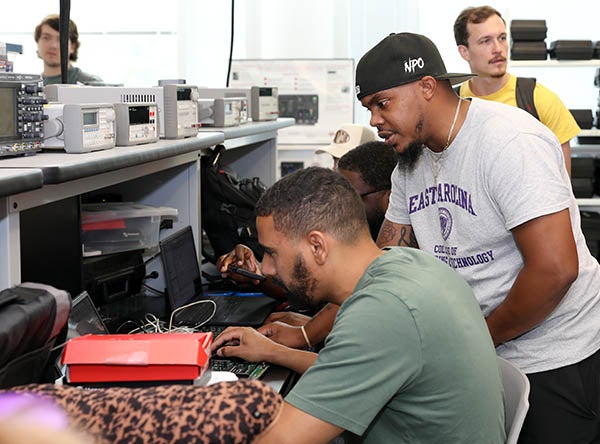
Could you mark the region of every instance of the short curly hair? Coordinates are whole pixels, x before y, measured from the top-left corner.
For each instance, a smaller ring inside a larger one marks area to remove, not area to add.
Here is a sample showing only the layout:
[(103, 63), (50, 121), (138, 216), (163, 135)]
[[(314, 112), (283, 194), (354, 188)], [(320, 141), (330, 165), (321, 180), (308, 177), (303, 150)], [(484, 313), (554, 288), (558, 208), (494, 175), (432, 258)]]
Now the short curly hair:
[[(58, 14), (51, 14), (46, 17), (35, 27), (34, 37), (37, 44), (41, 36), (42, 28), (43, 25), (47, 25), (59, 33), (59, 28), (60, 18)], [(73, 52), (69, 55), (69, 60), (73, 61), (77, 61), (78, 55), (78, 50), (80, 46), (79, 38), (77, 27), (73, 20), (69, 20), (69, 39), (73, 46)]]
[(342, 175), (331, 169), (318, 167), (308, 167), (284, 176), (264, 192), (256, 204), (256, 216), (261, 217), (272, 216), (275, 230), (283, 233), (291, 239), (299, 239), (305, 236), (312, 230), (327, 232), (342, 242), (348, 244), (352, 244), (363, 235), (370, 236), (364, 207), (360, 197), (349, 181)]
[(360, 145), (343, 155), (340, 159), (337, 166), (338, 170), (342, 169), (344, 170), (358, 172), (364, 182), (375, 190), (391, 190), (391, 175), (398, 161), (398, 157), (394, 148), (381, 141), (372, 141)]

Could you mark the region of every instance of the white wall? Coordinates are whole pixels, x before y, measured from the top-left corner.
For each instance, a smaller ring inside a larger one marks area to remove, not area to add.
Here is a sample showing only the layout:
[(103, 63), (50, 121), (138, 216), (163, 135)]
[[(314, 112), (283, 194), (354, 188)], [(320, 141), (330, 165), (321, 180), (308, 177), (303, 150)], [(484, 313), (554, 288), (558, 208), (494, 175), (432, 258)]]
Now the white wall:
[[(78, 25), (82, 44), (78, 67), (101, 76), (104, 80), (131, 86), (151, 86), (161, 78), (186, 78), (188, 83), (218, 87), (225, 86), (230, 42), (231, 0), (179, 0), (172, 2), (161, 0), (106, 0), (94, 3), (84, 0), (71, 0), (71, 17)], [(357, 61), (362, 54), (390, 32), (411, 31), (426, 34), (438, 45), (449, 70), (463, 71), (469, 68), (458, 55), (453, 38), (452, 26), (456, 16), (464, 7), (479, 3), (463, 0), (444, 2), (437, 0), (238, 0), (235, 4), (235, 31), (234, 58), (353, 58)], [(542, 8), (538, 2), (506, 0), (495, 5), (509, 22), (512, 18), (545, 19), (549, 28), (547, 42), (558, 39), (583, 39), (600, 40), (600, 29), (597, 25), (600, 7), (589, 1), (572, 0), (568, 4), (545, 2)], [(41, 72), (41, 61), (35, 56), (34, 27), (47, 13), (58, 12), (59, 0), (23, 0), (4, 3), (0, 33), (0, 41), (24, 45), (24, 54), (17, 57), (15, 63), (17, 71), (30, 73)], [(598, 89), (592, 85), (595, 68), (514, 68), (516, 74), (533, 76), (560, 94), (569, 108), (597, 108)], [(357, 123), (368, 123), (367, 115), (357, 103), (355, 118)]]
[[(93, 3), (82, 0), (72, 0), (70, 15), (77, 25), (81, 44), (77, 65), (84, 70), (99, 75), (105, 81), (129, 85), (152, 86), (160, 78), (174, 77), (178, 75), (177, 56), (177, 7), (173, 6), (165, 7), (166, 2), (162, 0), (129, 0), (125, 1), (109, 0)], [(23, 0), (16, 2), (7, 2), (3, 5), (2, 22), (0, 30), (0, 41), (23, 45), (23, 54), (15, 58), (15, 71), (30, 73), (42, 72), (42, 61), (35, 56), (37, 47), (33, 35), (35, 27), (46, 15), (59, 12), (59, 0)]]

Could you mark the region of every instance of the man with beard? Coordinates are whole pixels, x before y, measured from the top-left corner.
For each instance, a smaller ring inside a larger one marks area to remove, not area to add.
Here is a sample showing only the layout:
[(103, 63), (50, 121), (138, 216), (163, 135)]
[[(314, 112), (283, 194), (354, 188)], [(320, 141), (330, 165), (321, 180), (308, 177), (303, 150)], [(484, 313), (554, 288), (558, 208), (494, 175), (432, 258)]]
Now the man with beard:
[[(364, 143), (349, 151), (340, 158), (337, 165), (337, 171), (348, 179), (361, 198), (363, 203), (372, 239), (376, 239), (387, 210), (391, 188), (391, 175), (396, 165), (397, 155), (392, 147), (380, 141), (373, 141)], [(336, 314), (339, 307), (334, 304), (328, 304), (312, 317), (292, 311), (283, 311), (272, 313), (258, 331), (275, 341), (290, 347), (315, 349), (325, 338), (331, 329)], [(253, 262), (253, 269), (255, 260), (252, 250), (240, 244), (232, 254), (242, 257), (246, 257), (246, 261)], [(219, 269), (226, 273), (227, 267), (231, 260), (224, 254), (217, 263)]]
[(448, 73), (435, 45), (425, 36), (407, 33), (389, 35), (364, 55), (356, 66), (356, 96), (371, 113), (371, 125), (377, 127), (379, 136), (395, 148), (403, 160), (393, 172), (390, 202), (377, 242), (379, 246), (394, 245), (417, 247), (456, 269), (472, 287), (481, 307), (498, 354), (511, 361), (526, 373), (531, 384), (530, 408), (522, 430), (521, 443), (590, 443), (599, 441), (600, 421), (600, 328), (600, 265), (588, 250), (581, 230), (580, 215), (571, 187), (559, 141), (548, 128), (515, 107), (476, 98), (468, 100), (458, 98), (451, 85), (464, 80), (464, 76)]
[[(44, 61), (44, 69), (42, 74), (44, 85), (57, 84), (61, 84), (61, 68), (59, 35), (59, 24), (60, 18), (58, 14), (53, 14), (44, 18), (40, 24), (35, 28), (34, 37), (38, 47), (37, 55)], [(69, 59), (68, 64), (67, 83), (71, 84), (96, 82), (100, 82), (103, 80), (97, 76), (83, 72), (80, 68), (72, 66), (71, 62), (77, 61), (80, 44), (77, 27), (74, 22), (70, 19), (69, 28), (68, 51)]]
[[(472, 73), (478, 74), (477, 76), (462, 84), (459, 93), (461, 97), (477, 97), (517, 106), (517, 78), (507, 72), (508, 40), (505, 21), (497, 10), (489, 6), (468, 7), (459, 14), (454, 24), (454, 36), (461, 57), (468, 62)], [(536, 82), (533, 93), (534, 104), (539, 120), (555, 134), (561, 143), (567, 170), (570, 174), (570, 140), (579, 133), (580, 129), (571, 113), (555, 93)]]
[(257, 225), (259, 240), (265, 251), (261, 269), (264, 274), (274, 277), (289, 289), (291, 295), (313, 304), (330, 302), (340, 306), (333, 328), (319, 354), (286, 347), (273, 341), (251, 328), (233, 327), (227, 329), (213, 341), (212, 351), (220, 356), (233, 356), (252, 361), (264, 360), (286, 366), (303, 375), (287, 396), (281, 413), (257, 443), (327, 443), (345, 430), (360, 436), (356, 441), (368, 443), (412, 442), (429, 443), (505, 443), (502, 392), (497, 362), (490, 336), (472, 291), (458, 274), (433, 257), (416, 249), (400, 248), (379, 249), (371, 237), (360, 196), (343, 176), (328, 169), (312, 167), (285, 176), (266, 191), (257, 204)]

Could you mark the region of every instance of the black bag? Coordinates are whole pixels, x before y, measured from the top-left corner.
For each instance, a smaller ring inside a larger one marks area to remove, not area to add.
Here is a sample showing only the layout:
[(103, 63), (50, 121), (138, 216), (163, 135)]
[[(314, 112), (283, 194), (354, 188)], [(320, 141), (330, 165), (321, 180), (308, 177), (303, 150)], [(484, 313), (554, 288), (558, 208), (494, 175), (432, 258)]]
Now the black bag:
[(208, 154), (201, 157), (201, 214), (203, 231), (206, 235), (209, 245), (203, 241), (202, 250), (204, 258), (213, 263), (222, 255), (232, 250), (236, 244), (243, 244), (252, 249), (257, 259), (262, 261), (263, 251), (258, 242), (255, 220), (255, 204), (267, 187), (257, 177), (240, 179), (234, 171), (222, 163), (222, 154), (225, 149), (223, 145), (218, 145)]
[(53, 354), (53, 347), (63, 342), (66, 337), (66, 328), (71, 306), (70, 296), (67, 292), (47, 285), (32, 283), (22, 283), (22, 284), (0, 291), (0, 388), (6, 388), (18, 385), (53, 381), (54, 360), (58, 357), (60, 350)]

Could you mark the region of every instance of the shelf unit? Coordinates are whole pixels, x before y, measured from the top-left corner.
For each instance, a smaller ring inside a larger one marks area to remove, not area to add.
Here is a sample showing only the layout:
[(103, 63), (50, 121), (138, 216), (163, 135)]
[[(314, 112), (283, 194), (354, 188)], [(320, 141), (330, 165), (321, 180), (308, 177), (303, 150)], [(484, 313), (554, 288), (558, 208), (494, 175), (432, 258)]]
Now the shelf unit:
[[(515, 75), (536, 77), (543, 84), (560, 95), (568, 108), (575, 109), (591, 108), (595, 111), (598, 93), (598, 88), (593, 85), (594, 71), (600, 67), (600, 59), (576, 60), (549, 59), (543, 60), (508, 60), (508, 71)], [(563, 82), (566, 75), (568, 82)]]
[[(512, 60), (509, 61), (509, 71), (513, 68), (600, 68), (600, 59), (580, 60), (565, 60), (547, 59), (545, 60), (520, 60), (516, 61)], [(600, 157), (600, 144), (596, 145), (592, 144), (581, 144), (577, 143), (577, 145), (572, 144), (572, 154), (576, 155)], [(577, 199), (577, 203), (582, 210), (600, 212), (600, 196), (595, 196), (592, 198), (583, 198)], [(579, 136), (595, 136), (600, 137), (600, 129), (596, 128), (580, 130)]]
[(542, 68), (551, 67), (558, 67), (562, 68), (569, 67), (600, 67), (600, 59), (580, 60), (565, 60), (547, 59), (545, 60), (528, 60), (510, 61), (509, 64), (511, 68), (532, 67)]
[(599, 136), (600, 138), (600, 129), (596, 128), (591, 128), (593, 129), (584, 129), (578, 134), (581, 136)]
[(0, 270), (0, 288), (6, 288), (24, 281), (43, 282), (68, 290), (72, 295), (80, 292), (82, 276), (79, 272), (82, 261), (79, 214), (82, 197), (101, 192), (121, 192), (125, 201), (134, 201), (155, 206), (165, 206), (177, 208), (179, 212), (174, 228), (190, 224), (198, 231), (200, 223), (198, 159), (201, 150), (222, 142), (225, 138), (221, 132), (205, 133), (201, 137), (176, 140), (162, 140), (153, 144), (122, 147), (82, 154), (56, 153), (39, 153), (34, 156), (3, 159), (0, 163), (1, 175), (23, 170), (40, 175), (42, 183), (16, 190), (6, 190), (4, 197), (0, 198), (0, 250), (4, 258)]

